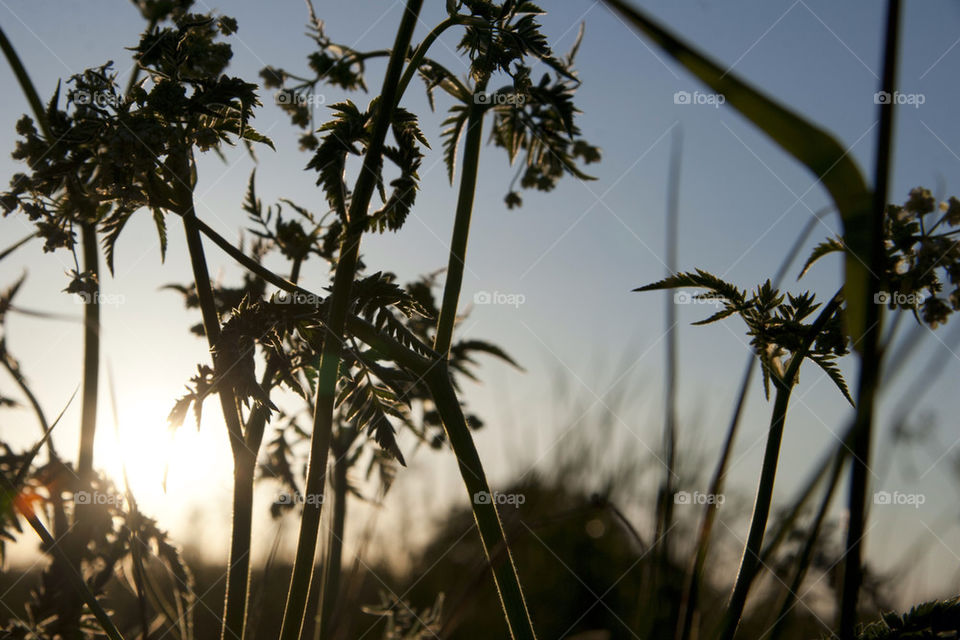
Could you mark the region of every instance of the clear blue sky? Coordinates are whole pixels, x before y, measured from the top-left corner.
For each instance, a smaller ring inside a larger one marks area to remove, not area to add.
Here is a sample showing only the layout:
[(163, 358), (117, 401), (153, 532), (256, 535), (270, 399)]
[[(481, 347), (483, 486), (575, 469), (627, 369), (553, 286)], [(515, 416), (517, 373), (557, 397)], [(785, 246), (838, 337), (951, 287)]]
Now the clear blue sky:
[[(483, 368), (484, 386), (470, 386), (466, 396), (489, 423), (477, 437), (482, 452), (498, 480), (526, 470), (551, 449), (570, 424), (544, 421), (557, 373), (570, 377), (571, 388), (602, 405), (627, 351), (637, 387), (637, 406), (618, 418), (625, 440), (641, 451), (657, 448), (664, 295), (631, 293), (630, 289), (663, 276), (665, 187), (671, 132), (683, 129), (683, 152), (679, 267), (702, 267), (749, 288), (771, 275), (809, 216), (829, 203), (813, 179), (727, 106), (675, 105), (674, 92), (705, 89), (639, 37), (598, 1), (543, 2), (545, 31), (555, 49), (566, 52), (583, 20), (587, 31), (579, 54), (581, 127), (587, 139), (603, 148), (603, 164), (592, 166), (593, 183), (567, 179), (551, 194), (527, 193), (523, 209), (507, 211), (501, 200), (513, 172), (501, 151), (490, 148), (483, 157), (462, 299), (466, 305), (478, 291), (523, 294), (522, 306), (476, 306), (462, 332), (503, 344), (528, 370), (523, 374), (497, 364)], [(835, 133), (866, 172), (872, 167), (883, 4), (870, 1), (644, 1), (643, 8), (756, 85)], [(178, 297), (157, 287), (190, 279), (184, 244), (175, 224), (165, 265), (147, 215), (133, 219), (118, 244), (118, 274), (103, 279), (105, 292), (123, 295), (123, 303), (105, 310), (104, 341), (117, 391), (122, 427), (131, 437), (159, 443), (162, 418), (140, 422), (140, 416), (165, 411), (206, 351), (185, 329), (198, 319), (182, 310)], [(924, 95), (924, 105), (898, 110), (891, 201), (902, 201), (911, 187), (924, 184), (941, 196), (959, 192), (960, 130), (955, 124), (960, 62), (960, 4), (944, 0), (906, 3), (900, 66), (901, 92)], [(955, 393), (960, 364), (956, 355), (913, 413), (935, 421), (938, 445), (910, 452), (914, 475), (896, 463), (877, 488), (926, 493), (927, 503), (917, 512), (875, 510), (883, 525), (870, 532), (870, 552), (883, 564), (904, 540), (923, 539), (928, 552), (916, 588), (924, 593), (942, 586), (958, 564), (960, 541), (954, 515), (945, 522), (939, 514), (954, 509), (958, 483), (951, 474), (956, 439)], [(45, 97), (60, 79), (110, 59), (124, 76), (142, 20), (129, 3), (0, 0), (0, 20)], [(692, 305), (680, 309), (680, 389), (686, 440), (708, 451), (721, 440), (747, 353), (742, 324), (734, 320), (704, 328), (687, 326), (708, 313)], [(387, 268), (408, 279), (444, 266), (455, 196), (436, 153), (424, 162), (423, 191), (414, 214), (400, 233), (365, 239), (364, 256), (372, 270)], [(311, 42), (302, 36), (306, 13), (303, 2), (242, 2), (209, 6), (239, 19), (231, 73), (253, 81), (264, 65), (303, 70)], [(7, 342), (38, 386), (48, 413), (56, 414), (80, 380), (79, 324), (43, 323), (16, 316), (10, 320)], [(840, 396), (817, 371), (804, 374), (787, 426), (777, 496), (786, 497), (851, 415)], [(254, 125), (277, 141), (277, 152), (259, 150), (258, 188), (265, 203), (282, 196), (321, 210), (321, 198), (284, 116), (267, 95)], [(30, 275), (18, 302), (25, 307), (79, 315), (79, 306), (61, 290), (72, 262), (67, 254), (43, 255), (37, 242), (0, 264), (0, 286), (8, 286), (25, 268)], [(253, 161), (237, 151), (225, 165), (212, 156), (200, 164), (200, 215), (232, 240), (245, 222), (239, 207)], [(392, 40), (402, 4), (361, 0), (316, 3), (330, 37), (363, 50)], [(752, 391), (732, 479), (749, 487), (757, 477), (768, 410), (758, 379)], [(6, 65), (0, 65), (0, 79), (7, 90), (0, 112), (6, 150), (13, 149), (13, 122), (28, 109)], [(839, 284), (840, 262), (828, 259), (793, 288), (829, 295)], [(424, 452), (403, 482), (454, 477), (453, 461)], [(2, 428), (27, 442), (36, 433), (28, 415), (7, 412)], [(952, 325), (924, 341), (925, 348), (903, 380), (923, 374), (918, 365), (944, 346)], [(79, 413), (72, 407), (56, 437), (63, 451), (74, 448)], [(151, 487), (141, 488), (157, 512), (182, 512), (185, 506)], [(457, 36), (447, 34), (430, 54), (463, 72), (451, 51)], [(28, 232), (23, 219), (0, 219), (4, 246)], [(212, 273), (235, 279), (237, 270), (211, 247)], [(416, 38), (442, 18), (443, 3), (430, 2)], [(223, 448), (193, 456), (213, 469), (228, 458)], [(437, 149), (441, 113), (423, 118), (424, 129)], [(405, 99), (413, 109), (427, 111), (419, 83)], [(838, 229), (836, 218), (828, 216), (809, 244)], [(881, 407), (886, 418), (902, 407), (895, 389)], [(304, 276), (315, 291), (325, 284), (315, 264)], [(7, 176), (22, 169), (3, 152), (0, 173)], [(213, 434), (195, 446), (221, 443), (213, 420), (203, 428)], [(445, 482), (442, 499), (462, 499), (454, 482)], [(376, 88), (384, 68), (373, 63), (367, 77)], [(220, 473), (216, 481), (223, 496), (230, 482)], [(328, 105), (343, 97), (333, 91), (323, 94)], [(875, 445), (880, 453), (890, 441), (884, 434)], [(181, 489), (196, 482), (184, 471)], [(104, 419), (110, 420), (109, 403), (104, 394)]]

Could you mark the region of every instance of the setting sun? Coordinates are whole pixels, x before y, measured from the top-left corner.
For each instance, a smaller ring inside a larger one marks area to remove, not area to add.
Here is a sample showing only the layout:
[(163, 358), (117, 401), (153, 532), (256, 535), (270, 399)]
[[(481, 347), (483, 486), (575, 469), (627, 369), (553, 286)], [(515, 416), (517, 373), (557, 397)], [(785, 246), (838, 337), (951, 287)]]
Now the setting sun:
[[(117, 400), (117, 429), (105, 428), (97, 433), (96, 452), (97, 466), (103, 470), (121, 490), (124, 486), (124, 469), (140, 508), (154, 512), (158, 510), (185, 513), (184, 507), (210, 507), (209, 501), (223, 494), (229, 495), (232, 470), (222, 421), (215, 411), (205, 412), (202, 428), (198, 430), (190, 419), (174, 433), (168, 428), (166, 418), (174, 399), (158, 397), (146, 390)], [(110, 425), (113, 421), (110, 414), (103, 416), (103, 425)]]

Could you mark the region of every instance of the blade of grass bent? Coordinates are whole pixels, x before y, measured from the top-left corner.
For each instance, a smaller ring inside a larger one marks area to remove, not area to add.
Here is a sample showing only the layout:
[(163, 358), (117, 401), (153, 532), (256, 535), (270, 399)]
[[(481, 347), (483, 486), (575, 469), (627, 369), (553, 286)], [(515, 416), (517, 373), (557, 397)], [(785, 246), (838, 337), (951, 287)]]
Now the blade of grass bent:
[(843, 146), (830, 134), (782, 105), (720, 66), (709, 57), (678, 37), (637, 9), (620, 0), (604, 0), (638, 30), (654, 41), (664, 51), (715, 91), (724, 95), (726, 102), (769, 136), (773, 141), (810, 170), (829, 193), (841, 217), (844, 229), (844, 239), (848, 249), (845, 260), (845, 277), (846, 319), (848, 330), (856, 345), (866, 329), (866, 297), (868, 274), (867, 264), (870, 253), (870, 216), (872, 196), (862, 172)]

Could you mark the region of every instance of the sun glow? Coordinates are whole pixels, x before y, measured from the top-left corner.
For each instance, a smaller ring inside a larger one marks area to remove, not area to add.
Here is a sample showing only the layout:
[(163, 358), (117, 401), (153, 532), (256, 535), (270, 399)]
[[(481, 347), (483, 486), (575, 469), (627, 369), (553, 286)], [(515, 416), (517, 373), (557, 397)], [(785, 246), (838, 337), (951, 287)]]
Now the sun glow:
[(109, 476), (121, 491), (125, 488), (125, 477), (140, 507), (157, 516), (171, 509), (181, 513), (194, 509), (205, 508), (221, 502), (224, 491), (228, 496), (232, 480), (229, 450), (223, 424), (213, 404), (204, 415), (202, 428), (198, 430), (189, 420), (177, 432), (171, 432), (165, 422), (172, 400), (145, 393), (118, 398), (116, 429), (111, 415), (105, 416), (100, 423), (95, 452), (95, 465)]

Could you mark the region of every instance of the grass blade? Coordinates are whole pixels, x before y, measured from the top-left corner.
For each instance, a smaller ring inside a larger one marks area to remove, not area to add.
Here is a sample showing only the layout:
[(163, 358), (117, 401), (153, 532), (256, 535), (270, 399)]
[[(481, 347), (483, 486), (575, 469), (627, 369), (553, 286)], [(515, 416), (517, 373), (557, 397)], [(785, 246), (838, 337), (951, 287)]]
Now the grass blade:
[(847, 151), (834, 137), (739, 78), (623, 0), (604, 0), (638, 30), (648, 36), (668, 54), (715, 91), (724, 95), (727, 102), (770, 137), (777, 144), (810, 170), (828, 191), (842, 219), (846, 244), (850, 250), (845, 259), (845, 295), (847, 299), (846, 318), (848, 329), (856, 345), (866, 329), (866, 297), (868, 274), (867, 264), (870, 253), (870, 228), (872, 195), (861, 171)]

